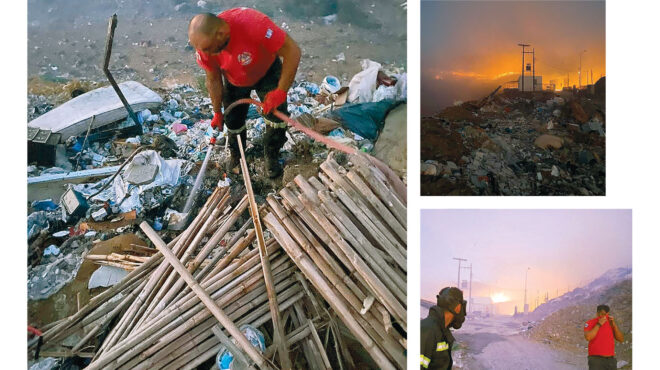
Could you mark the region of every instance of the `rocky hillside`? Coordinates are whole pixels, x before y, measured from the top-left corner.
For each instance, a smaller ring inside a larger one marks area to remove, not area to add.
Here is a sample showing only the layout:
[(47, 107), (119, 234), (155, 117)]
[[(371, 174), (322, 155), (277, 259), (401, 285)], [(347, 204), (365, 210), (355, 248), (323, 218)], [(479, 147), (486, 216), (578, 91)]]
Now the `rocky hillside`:
[[(533, 328), (528, 332), (531, 338), (555, 347), (581, 354), (586, 355), (588, 342), (583, 337), (584, 323), (595, 316), (596, 307), (600, 304), (608, 304), (611, 309), (610, 313), (616, 320), (619, 327), (622, 331), (625, 339), (623, 343), (616, 343), (615, 351), (620, 368), (632, 368), (632, 280), (629, 272), (625, 274), (625, 269), (611, 270), (585, 287), (577, 289), (563, 296), (564, 307), (556, 310), (538, 322), (532, 323)], [(595, 291), (587, 292), (587, 287), (596, 287)], [(612, 280), (623, 278), (623, 280), (609, 284)], [(552, 306), (558, 307), (558, 302), (554, 302)], [(549, 310), (551, 306), (547, 306), (544, 310)], [(538, 309), (533, 313), (537, 314)]]

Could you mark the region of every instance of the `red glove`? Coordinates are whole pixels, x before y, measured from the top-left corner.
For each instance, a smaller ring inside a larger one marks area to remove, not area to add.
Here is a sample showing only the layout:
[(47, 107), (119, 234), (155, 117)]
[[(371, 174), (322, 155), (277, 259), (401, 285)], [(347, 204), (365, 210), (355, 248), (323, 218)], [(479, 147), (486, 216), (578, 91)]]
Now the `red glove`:
[(218, 131), (222, 131), (223, 129), (223, 113), (221, 112), (215, 112), (213, 118), (211, 122), (211, 127), (218, 130)]
[(269, 114), (276, 108), (287, 101), (287, 92), (282, 90), (278, 88), (278, 89), (273, 90), (266, 94), (264, 103), (262, 109), (265, 114)]

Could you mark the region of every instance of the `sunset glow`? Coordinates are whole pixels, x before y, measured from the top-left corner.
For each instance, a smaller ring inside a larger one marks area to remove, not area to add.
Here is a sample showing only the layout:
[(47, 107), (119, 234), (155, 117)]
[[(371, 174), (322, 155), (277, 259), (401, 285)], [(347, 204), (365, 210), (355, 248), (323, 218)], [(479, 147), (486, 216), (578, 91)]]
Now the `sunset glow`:
[[(556, 91), (568, 86), (585, 86), (605, 75), (605, 1), (572, 1), (506, 2), (472, 1), (468, 2), (422, 1), (421, 55), (422, 113), (432, 113), (456, 100), (466, 101), (479, 99), (489, 93), (499, 85), (518, 80), (523, 68), (521, 43), (531, 45), (525, 49), (525, 64), (534, 62), (534, 74), (541, 77), (545, 89), (553, 84)], [(531, 70), (524, 73), (531, 77)]]

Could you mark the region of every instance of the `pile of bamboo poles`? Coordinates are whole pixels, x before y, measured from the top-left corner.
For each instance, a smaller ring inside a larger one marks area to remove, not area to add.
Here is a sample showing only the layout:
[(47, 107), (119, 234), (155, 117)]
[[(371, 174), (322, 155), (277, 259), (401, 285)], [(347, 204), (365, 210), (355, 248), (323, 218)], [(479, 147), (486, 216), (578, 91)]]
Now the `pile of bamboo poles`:
[(348, 170), (338, 165), (331, 157), (322, 164), (318, 178), (303, 179), (300, 175), (279, 192), (279, 197), (271, 195), (267, 198), (269, 210), (263, 220), (274, 237), (339, 318), (366, 350), (381, 369), (406, 368), (406, 235), (406, 198), (396, 189), (401, 189), (400, 180), (388, 178), (359, 154), (349, 157), (353, 166)]
[[(246, 194), (233, 209), (227, 204), (230, 197), (228, 188), (217, 188), (208, 199), (188, 228), (167, 245), (147, 223), (140, 224), (142, 230), (160, 251), (136, 267), (119, 283), (93, 298), (75, 314), (46, 327), (43, 338), (43, 352), (68, 357), (76, 355), (93, 358), (87, 369), (158, 369), (193, 368), (216, 356), (222, 345), (230, 349), (236, 360), (257, 368), (292, 368), (331, 369), (332, 365), (326, 352), (333, 351), (332, 361), (351, 363), (350, 355), (342, 342), (339, 327), (331, 314), (322, 307), (316, 294), (309, 288), (293, 262), (282, 250), (274, 238), (264, 243), (264, 249), (250, 248), (259, 236), (253, 218), (244, 223), (233, 235), (226, 235), (253, 201)], [(263, 354), (258, 353), (238, 330), (245, 323), (260, 330), (271, 344)], [(270, 303), (274, 299), (277, 312), (281, 315), (282, 335), (287, 342), (279, 343)], [(72, 347), (63, 345), (64, 340), (75, 334), (80, 338)], [(270, 282), (265, 279), (264, 257), (269, 263)], [(273, 295), (268, 294), (270, 283)], [(320, 339), (325, 334), (325, 345)]]

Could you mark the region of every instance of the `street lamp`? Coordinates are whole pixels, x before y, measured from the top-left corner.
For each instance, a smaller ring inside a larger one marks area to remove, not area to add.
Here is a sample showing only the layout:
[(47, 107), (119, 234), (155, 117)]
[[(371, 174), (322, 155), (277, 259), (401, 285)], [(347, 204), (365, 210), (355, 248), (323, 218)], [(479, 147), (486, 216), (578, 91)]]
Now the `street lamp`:
[(520, 43), (517, 45), (522, 47), (522, 60), (521, 79), (521, 87), (520, 85), (521, 91), (525, 92), (524, 91), (524, 80), (525, 68), (525, 64), (524, 57), (526, 52), (525, 51), (525, 47), (531, 46), (528, 44)]
[(579, 88), (581, 88), (581, 73), (582, 67), (581, 69), (582, 63), (582, 54), (588, 50), (584, 50), (580, 52), (580, 58), (579, 75)]
[(527, 282), (528, 272), (530, 269), (530, 267), (528, 267), (525, 274), (525, 281), (524, 300), (524, 304), (523, 311), (524, 309), (524, 314), (526, 314), (528, 313), (527, 296)]

